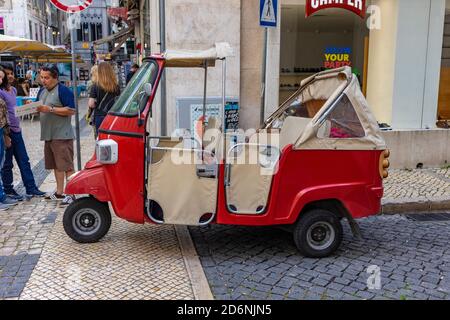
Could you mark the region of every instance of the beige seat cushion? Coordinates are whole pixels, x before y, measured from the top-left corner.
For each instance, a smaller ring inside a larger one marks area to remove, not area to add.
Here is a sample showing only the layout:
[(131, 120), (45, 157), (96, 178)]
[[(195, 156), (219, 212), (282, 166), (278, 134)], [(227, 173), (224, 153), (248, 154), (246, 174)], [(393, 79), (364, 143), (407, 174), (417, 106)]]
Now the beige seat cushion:
[(295, 144), (298, 139), (300, 138), (308, 124), (312, 121), (308, 118), (292, 117), (287, 117), (284, 122), (280, 134), (280, 152), (287, 146), (291, 144)]

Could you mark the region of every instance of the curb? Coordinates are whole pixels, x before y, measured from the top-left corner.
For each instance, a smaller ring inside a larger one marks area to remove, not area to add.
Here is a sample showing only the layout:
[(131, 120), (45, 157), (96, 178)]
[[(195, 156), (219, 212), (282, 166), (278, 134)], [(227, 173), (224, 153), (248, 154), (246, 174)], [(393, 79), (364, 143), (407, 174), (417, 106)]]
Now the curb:
[(383, 200), (382, 210), (381, 214), (386, 215), (402, 214), (421, 213), (423, 214), (440, 212), (444, 211), (446, 212), (450, 212), (450, 199), (446, 198), (442, 199), (436, 199), (420, 198), (413, 201), (410, 199), (387, 199)]
[(177, 235), (181, 251), (191, 283), (194, 296), (195, 300), (214, 300), (214, 297), (209, 286), (208, 282), (199, 258), (192, 240), (187, 227), (185, 226), (175, 226), (175, 230)]

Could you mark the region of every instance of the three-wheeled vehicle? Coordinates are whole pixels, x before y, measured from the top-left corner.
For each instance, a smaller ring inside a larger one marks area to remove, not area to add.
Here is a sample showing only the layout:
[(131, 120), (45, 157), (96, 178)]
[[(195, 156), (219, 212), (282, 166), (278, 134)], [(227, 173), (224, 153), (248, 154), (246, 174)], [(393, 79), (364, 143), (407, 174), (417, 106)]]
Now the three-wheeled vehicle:
[[(381, 199), (383, 195), (383, 179), (388, 176), (389, 154), (377, 123), (368, 106), (356, 77), (349, 67), (325, 71), (305, 79), (298, 91), (267, 119), (262, 127), (246, 135), (225, 129), (226, 57), (230, 55), (230, 46), (222, 43), (209, 50), (198, 52), (187, 51), (169, 52), (147, 58), (124, 92), (112, 108), (100, 128), (95, 154), (82, 171), (71, 177), (65, 192), (78, 197), (66, 210), (63, 219), (65, 231), (74, 240), (81, 243), (93, 243), (105, 236), (110, 228), (112, 210), (118, 217), (133, 223), (145, 223), (201, 226), (212, 224), (251, 226), (276, 226), (287, 227), (293, 232), (294, 242), (302, 254), (309, 257), (327, 257), (340, 246), (343, 235), (342, 220), (347, 219), (355, 236), (360, 234), (356, 219), (378, 214), (381, 209)], [(220, 117), (203, 117), (201, 140), (197, 145), (188, 139), (170, 137), (150, 136), (153, 103), (162, 74), (166, 68), (203, 68), (205, 72), (205, 88), (204, 111), (206, 104), (206, 77), (208, 68), (213, 67), (217, 61), (222, 61), (223, 93)]]

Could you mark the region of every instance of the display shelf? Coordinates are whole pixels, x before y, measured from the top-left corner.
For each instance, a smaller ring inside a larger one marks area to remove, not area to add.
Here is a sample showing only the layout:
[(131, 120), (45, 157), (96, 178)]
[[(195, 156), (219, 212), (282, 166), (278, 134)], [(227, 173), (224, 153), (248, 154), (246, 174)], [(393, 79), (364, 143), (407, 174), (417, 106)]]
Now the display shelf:
[(305, 76), (305, 77), (314, 75), (315, 74), (317, 73), (280, 73), (280, 76)]

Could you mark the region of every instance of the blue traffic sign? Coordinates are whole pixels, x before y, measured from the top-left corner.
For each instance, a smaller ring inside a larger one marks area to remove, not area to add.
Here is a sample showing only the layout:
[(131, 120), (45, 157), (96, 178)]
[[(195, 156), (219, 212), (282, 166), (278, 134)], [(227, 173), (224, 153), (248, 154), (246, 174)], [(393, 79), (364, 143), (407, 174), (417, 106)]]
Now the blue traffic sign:
[(277, 27), (278, 15), (278, 0), (260, 0), (260, 26), (267, 27)]

